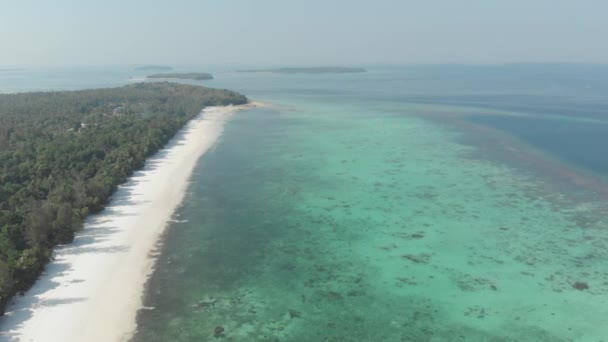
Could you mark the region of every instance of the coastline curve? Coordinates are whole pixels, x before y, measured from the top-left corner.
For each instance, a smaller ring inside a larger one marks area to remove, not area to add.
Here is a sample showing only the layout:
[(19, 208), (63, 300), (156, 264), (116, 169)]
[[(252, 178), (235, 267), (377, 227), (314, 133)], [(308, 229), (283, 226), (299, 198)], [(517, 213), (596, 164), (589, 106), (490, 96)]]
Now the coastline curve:
[(175, 210), (183, 200), (193, 171), (198, 161), (215, 143), (221, 135), (225, 124), (235, 112), (256, 106), (251, 103), (246, 105), (205, 107), (200, 114), (185, 125), (164, 148), (148, 159), (143, 169), (134, 173), (113, 195), (109, 204), (103, 211), (87, 218), (82, 230), (77, 233), (73, 243), (57, 247), (53, 254), (53, 260), (31, 289), (22, 296), (13, 299), (4, 317), (0, 317), (0, 341), (127, 341), (135, 331), (137, 311), (143, 306), (143, 295), (146, 282), (152, 272), (155, 260), (152, 255)]

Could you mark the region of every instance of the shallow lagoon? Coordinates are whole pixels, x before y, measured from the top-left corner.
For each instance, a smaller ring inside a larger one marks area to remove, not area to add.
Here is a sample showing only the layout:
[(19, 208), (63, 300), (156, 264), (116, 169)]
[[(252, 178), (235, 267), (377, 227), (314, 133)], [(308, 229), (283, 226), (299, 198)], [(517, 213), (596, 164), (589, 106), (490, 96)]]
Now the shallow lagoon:
[(462, 133), (418, 118), (415, 107), (399, 106), (399, 110), (386, 111), (377, 105), (353, 105), (340, 101), (315, 101), (299, 99), (273, 101), (275, 106), (241, 113), (230, 123), (214, 152), (204, 157), (193, 180), (191, 192), (175, 219), (184, 220), (170, 228), (147, 298), (148, 309), (140, 315), (140, 331), (135, 340), (212, 340), (216, 326), (223, 326), (222, 340), (316, 341), (531, 340), (599, 340), (608, 335), (605, 319), (608, 315), (608, 273), (606, 244), (608, 236), (603, 218), (603, 202), (571, 200), (566, 193), (547, 192), (542, 179), (525, 170), (489, 160), (471, 158), (477, 147), (459, 143)]

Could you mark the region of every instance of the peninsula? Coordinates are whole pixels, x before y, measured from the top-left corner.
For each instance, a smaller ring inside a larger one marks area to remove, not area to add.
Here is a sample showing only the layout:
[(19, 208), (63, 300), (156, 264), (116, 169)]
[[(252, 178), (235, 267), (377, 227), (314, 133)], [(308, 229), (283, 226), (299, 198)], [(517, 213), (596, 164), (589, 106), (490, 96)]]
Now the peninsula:
[(260, 69), (238, 70), (238, 72), (249, 73), (268, 73), (291, 74), (330, 74), (353, 73), (359, 73), (366, 72), (365, 68), (354, 67), (298, 67), (296, 68), (286, 68), (264, 69)]
[[(140, 83), (118, 88), (0, 95), (0, 187), (0, 310), (8, 312), (0, 320), (0, 338), (24, 340), (112, 340), (133, 328), (144, 284), (152, 264), (149, 255), (175, 208), (181, 202), (188, 180), (197, 160), (213, 143), (222, 131), (223, 123), (239, 106), (248, 102), (247, 97), (231, 91), (164, 82), (160, 83)], [(87, 324), (58, 328), (63, 319), (73, 322), (84, 320)], [(10, 305), (11, 298), (19, 293), (25, 296), (15, 298)], [(154, 154), (162, 148), (164, 153)]]
[(214, 78), (210, 73), (159, 73), (146, 76), (149, 79), (174, 79), (195, 80), (210, 80)]

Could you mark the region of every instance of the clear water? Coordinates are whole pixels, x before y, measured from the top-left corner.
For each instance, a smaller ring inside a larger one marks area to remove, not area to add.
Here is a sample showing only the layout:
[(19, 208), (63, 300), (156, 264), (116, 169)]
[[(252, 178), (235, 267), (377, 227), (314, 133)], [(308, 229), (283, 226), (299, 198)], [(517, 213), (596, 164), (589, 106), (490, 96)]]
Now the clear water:
[[(569, 340), (602, 341), (608, 336), (608, 285), (606, 199), (594, 188), (556, 182), (554, 174), (577, 172), (577, 182), (589, 177), (588, 170), (603, 175), (608, 135), (591, 133), (585, 143), (577, 143), (583, 134), (608, 118), (603, 94), (608, 87), (605, 67), (578, 66), (511, 66), (477, 67), (445, 66), (441, 67), (370, 67), (370, 73), (353, 75), (243, 75), (224, 70), (215, 71), (216, 79), (203, 84), (239, 90), (272, 106), (239, 113), (228, 125), (216, 148), (202, 158), (193, 177), (190, 191), (169, 230), (145, 298), (147, 309), (140, 312), (137, 341), (432, 341)], [(502, 158), (505, 146), (473, 144), (488, 135), (512, 137), (507, 147), (522, 156), (540, 149), (550, 168), (532, 169), (539, 163), (508, 163)], [(126, 71), (114, 79), (117, 84), (128, 79)], [(487, 128), (482, 134), (471, 128), (476, 124)], [(550, 135), (557, 126), (563, 139)], [(213, 336), (217, 326), (224, 328), (221, 336)], [(537, 120), (534, 130), (524, 120)]]

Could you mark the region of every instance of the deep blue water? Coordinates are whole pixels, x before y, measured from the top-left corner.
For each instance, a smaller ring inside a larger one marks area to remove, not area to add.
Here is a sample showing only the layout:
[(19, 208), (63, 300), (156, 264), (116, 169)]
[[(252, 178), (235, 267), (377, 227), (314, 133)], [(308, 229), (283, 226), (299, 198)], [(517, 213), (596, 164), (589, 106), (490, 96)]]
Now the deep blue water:
[(469, 120), (505, 131), (539, 148), (568, 163), (582, 167), (597, 173), (608, 175), (608, 155), (606, 149), (608, 145), (608, 123), (597, 123), (557, 120), (540, 117), (479, 116), (473, 116)]

